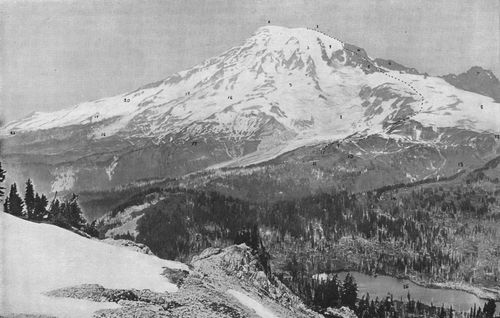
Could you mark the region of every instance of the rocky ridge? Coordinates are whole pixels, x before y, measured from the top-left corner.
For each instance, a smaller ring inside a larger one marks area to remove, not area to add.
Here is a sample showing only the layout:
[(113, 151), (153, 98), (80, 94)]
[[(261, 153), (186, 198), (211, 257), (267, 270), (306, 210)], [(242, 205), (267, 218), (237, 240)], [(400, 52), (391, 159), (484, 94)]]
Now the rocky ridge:
[[(144, 290), (107, 289), (99, 285), (93, 284), (87, 284), (59, 289), (46, 293), (52, 297), (65, 297), (90, 300), (97, 302), (117, 302), (122, 307), (115, 309), (104, 309), (95, 313), (94, 317), (220, 317), (234, 318), (257, 317), (324, 317), (307, 308), (300, 299), (278, 280), (271, 276), (266, 275), (257, 257), (247, 245), (243, 244), (230, 246), (224, 249), (216, 248), (209, 248), (193, 258), (190, 265), (190, 271), (174, 271), (170, 270), (164, 273), (171, 280), (176, 280), (180, 290), (174, 293), (160, 293)], [(339, 309), (329, 309), (329, 313), (338, 317), (353, 318), (353, 312), (346, 308)]]

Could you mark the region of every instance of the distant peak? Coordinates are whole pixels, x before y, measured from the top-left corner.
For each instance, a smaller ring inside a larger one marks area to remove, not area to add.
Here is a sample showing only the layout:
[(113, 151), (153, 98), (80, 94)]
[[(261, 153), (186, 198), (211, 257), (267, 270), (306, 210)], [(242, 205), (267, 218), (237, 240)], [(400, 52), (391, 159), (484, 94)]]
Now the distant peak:
[(282, 50), (284, 47), (291, 46), (298, 48), (303, 52), (311, 54), (321, 45), (327, 46), (329, 49), (338, 50), (343, 49), (343, 43), (333, 37), (319, 31), (302, 27), (298, 28), (290, 28), (279, 26), (267, 25), (259, 28), (253, 36), (248, 40), (251, 42), (257, 42), (269, 49), (274, 50)]
[(498, 79), (491, 70), (486, 69), (480, 66), (472, 66), (466, 71), (462, 73), (456, 74), (451, 73), (447, 75), (442, 76), (445, 77), (462, 77), (466, 76), (471, 77), (488, 78), (491, 80), (498, 82)]
[(332, 40), (339, 41), (329, 36), (319, 30), (310, 29), (305, 27), (291, 28), (281, 26), (269, 25), (258, 28), (254, 35), (280, 36), (284, 36), (300, 38), (328, 38)]
[(479, 66), (474, 66), (465, 72), (457, 75), (453, 74), (449, 74), (441, 77), (449, 83), (453, 85), (458, 88), (465, 90), (470, 91), (491, 97), (496, 101), (500, 101), (500, 82), (493, 72), (489, 70), (483, 68)]
[(485, 69), (480, 66), (474, 66), (467, 70), (466, 74), (475, 75), (482, 76), (480, 75), (485, 75), (489, 77), (493, 80), (499, 81), (498, 80), (498, 79), (491, 70)]
[(293, 33), (297, 31), (301, 32), (302, 31), (313, 31), (306, 28), (290, 28), (281, 26), (273, 25), (264, 25), (266, 26), (259, 27), (256, 32), (257, 34), (260, 33), (280, 33), (278, 32), (287, 33)]

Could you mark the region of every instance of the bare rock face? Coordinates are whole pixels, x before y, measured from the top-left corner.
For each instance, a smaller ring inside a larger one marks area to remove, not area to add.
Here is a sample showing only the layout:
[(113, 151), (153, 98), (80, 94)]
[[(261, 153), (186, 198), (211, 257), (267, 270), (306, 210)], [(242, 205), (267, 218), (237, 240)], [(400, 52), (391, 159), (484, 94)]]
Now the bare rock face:
[(252, 249), (244, 244), (228, 246), (227, 248), (222, 249), (218, 248), (209, 248), (204, 251), (198, 256), (193, 257), (191, 264), (194, 270), (203, 275), (213, 283), (221, 286), (221, 288), (238, 291), (244, 290), (245, 294), (254, 299), (259, 299), (259, 301), (269, 307), (273, 312), (280, 313), (285, 317), (322, 317), (308, 308), (302, 302), (299, 297), (294, 294), (283, 284), (272, 276), (268, 277), (265, 273), (262, 266), (259, 261), (257, 256), (253, 253)]
[(492, 97), (495, 101), (500, 101), (500, 82), (498, 78), (490, 71), (478, 66), (474, 66), (467, 71), (458, 75), (450, 74), (443, 76), (443, 79), (454, 86), (461, 89)]
[(205, 250), (198, 256), (193, 257), (191, 264), (195, 269), (203, 273), (210, 274), (223, 272), (231, 274), (239, 278), (254, 278), (261, 271), (257, 258), (251, 253), (251, 249), (244, 244), (239, 245), (234, 245), (223, 249), (219, 248), (209, 248)]

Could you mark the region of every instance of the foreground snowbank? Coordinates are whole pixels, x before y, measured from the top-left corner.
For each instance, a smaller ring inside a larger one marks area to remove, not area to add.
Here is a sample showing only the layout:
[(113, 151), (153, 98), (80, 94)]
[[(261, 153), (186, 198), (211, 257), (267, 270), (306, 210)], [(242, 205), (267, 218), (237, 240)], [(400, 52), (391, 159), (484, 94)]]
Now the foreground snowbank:
[(158, 292), (175, 292), (178, 288), (161, 275), (163, 267), (187, 269), (185, 264), (160, 259), (154, 256), (139, 253), (123, 248), (84, 238), (71, 232), (52, 225), (34, 223), (0, 212), (0, 287), (0, 314), (19, 313), (34, 313), (59, 316), (86, 317), (98, 309), (118, 307), (114, 303), (95, 303), (88, 301), (69, 299), (59, 299), (42, 295), (42, 293), (59, 288), (83, 284), (99, 284), (107, 288), (123, 288), (148, 289)]

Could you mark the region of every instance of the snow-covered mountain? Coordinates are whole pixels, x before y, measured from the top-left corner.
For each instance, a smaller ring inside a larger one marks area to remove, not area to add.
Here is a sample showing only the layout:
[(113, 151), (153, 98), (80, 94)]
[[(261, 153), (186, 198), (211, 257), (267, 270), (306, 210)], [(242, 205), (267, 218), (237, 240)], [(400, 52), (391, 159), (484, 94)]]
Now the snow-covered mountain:
[[(190, 69), (124, 94), (81, 104), (52, 113), (35, 113), (21, 120), (9, 123), (1, 129), (5, 144), (4, 158), (7, 167), (19, 180), (31, 176), (44, 188), (53, 191), (75, 189), (102, 189), (139, 180), (180, 176), (207, 168), (247, 166), (264, 162), (304, 146), (326, 145), (334, 141), (377, 136), (385, 140), (397, 140), (407, 145), (425, 145), (436, 148), (450, 146), (457, 137), (468, 144), (477, 143), (471, 149), (489, 157), (498, 146), (500, 105), (490, 97), (455, 87), (442, 78), (419, 73), (390, 60), (372, 59), (360, 48), (346, 43), (316, 30), (267, 26), (260, 29), (242, 45), (233, 48)], [(428, 175), (428, 170), (415, 178)]]

